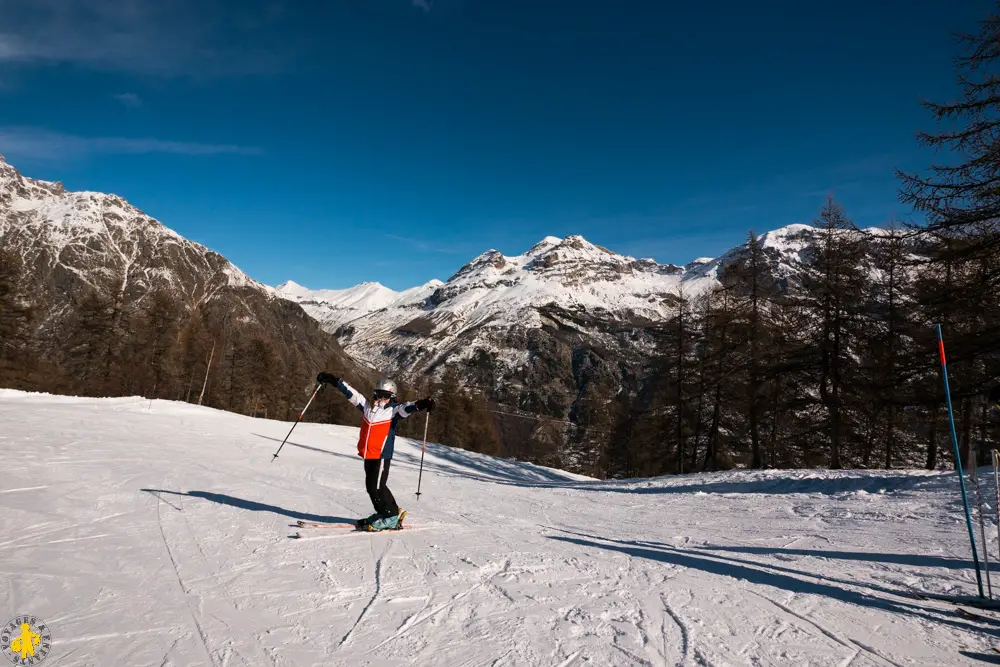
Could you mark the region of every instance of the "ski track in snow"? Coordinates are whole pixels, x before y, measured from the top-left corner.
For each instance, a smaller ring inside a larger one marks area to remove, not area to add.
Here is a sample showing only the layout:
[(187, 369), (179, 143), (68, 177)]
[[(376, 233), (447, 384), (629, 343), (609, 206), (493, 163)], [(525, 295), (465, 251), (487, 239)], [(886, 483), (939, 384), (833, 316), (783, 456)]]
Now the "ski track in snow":
[[(401, 440), (389, 484), (415, 526), (383, 535), (318, 529), (295, 541), (296, 521), (345, 522), (371, 513), (360, 464), (353, 452), (357, 429), (308, 423), (298, 427), (278, 462), (269, 461), (288, 424), (254, 419), (189, 405), (135, 398), (81, 399), (0, 390), (0, 442), (9, 464), (0, 481), (0, 605), (9, 617), (30, 612), (47, 621), (54, 633), (50, 664), (269, 667), (336, 665), (416, 665), (581, 667), (585, 665), (884, 667), (982, 664), (1000, 638), (1000, 616), (986, 610), (965, 618), (949, 603), (916, 599), (909, 591), (973, 594), (975, 583), (954, 475), (927, 472), (769, 471), (608, 482), (429, 445), (420, 502), (414, 499), (420, 444)], [(989, 526), (990, 546), (996, 552), (996, 529)]]

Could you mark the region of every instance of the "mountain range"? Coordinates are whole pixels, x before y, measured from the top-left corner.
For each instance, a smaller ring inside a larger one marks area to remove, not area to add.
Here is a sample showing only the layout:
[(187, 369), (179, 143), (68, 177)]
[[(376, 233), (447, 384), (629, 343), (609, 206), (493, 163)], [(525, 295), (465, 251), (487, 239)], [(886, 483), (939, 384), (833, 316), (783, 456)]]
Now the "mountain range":
[[(506, 256), (494, 249), (480, 254), (443, 283), (437, 279), (399, 293), (371, 281), (343, 290), (311, 290), (290, 281), (275, 287), (276, 293), (299, 304), (328, 331), (335, 334), (348, 353), (375, 368), (410, 379), (430, 375), (438, 379), (451, 366), (477, 386), (511, 399), (513, 388), (531, 391), (523, 377), (549, 387), (559, 376), (562, 392), (572, 394), (580, 387), (573, 360), (586, 351), (611, 358), (640, 360), (650, 352), (652, 344), (641, 332), (665, 322), (675, 314), (680, 298), (689, 299), (719, 285), (720, 270), (746, 256), (746, 244), (737, 247), (718, 258), (699, 258), (684, 266), (620, 255), (576, 235), (563, 238), (548, 236), (519, 256)], [(771, 275), (793, 287), (811, 262), (821, 234), (814, 226), (795, 224), (766, 233), (758, 238)]]
[[(457, 387), (488, 400), (503, 440), (537, 437), (540, 426), (588, 420), (585, 401), (638, 395), (656, 374), (655, 361), (663, 357), (664, 329), (691, 300), (717, 286), (726, 269), (747, 259), (748, 243), (715, 258), (699, 258), (682, 267), (618, 254), (576, 235), (544, 238), (520, 255), (508, 256), (490, 249), (470, 261), (445, 281), (434, 280), (398, 293), (372, 281), (344, 290), (310, 289), (289, 281), (273, 289), (252, 279), (219, 254), (179, 235), (114, 194), (66, 191), (61, 184), (26, 178), (0, 158), (0, 249), (21, 260), (25, 290), (36, 309), (34, 327), (40, 355), (64, 367), (80, 356), (78, 338), (86, 298), (100, 298), (110, 323), (103, 331), (104, 338), (127, 337), (127, 332), (110, 333), (123, 312), (148, 310), (158, 294), (176, 304), (168, 318), (177, 322), (177, 345), (187, 345), (183, 323), (197, 320), (207, 333), (199, 353), (207, 357), (220, 341), (225, 351), (215, 404), (228, 409), (249, 411), (247, 400), (238, 400), (238, 376), (257, 378), (254, 406), (281, 394), (284, 414), (308, 391), (316, 370), (324, 368), (364, 382), (378, 373), (391, 375), (411, 386)], [(795, 293), (809, 277), (822, 247), (822, 229), (793, 224), (757, 237), (769, 278), (784, 293)], [(187, 363), (173, 389), (182, 398), (204, 371)], [(284, 387), (275, 393), (262, 387), (279, 377)], [(117, 390), (136, 391), (149, 388), (134, 383)], [(864, 251), (860, 263), (871, 263), (871, 251)], [(150, 363), (135, 355), (131, 365)]]

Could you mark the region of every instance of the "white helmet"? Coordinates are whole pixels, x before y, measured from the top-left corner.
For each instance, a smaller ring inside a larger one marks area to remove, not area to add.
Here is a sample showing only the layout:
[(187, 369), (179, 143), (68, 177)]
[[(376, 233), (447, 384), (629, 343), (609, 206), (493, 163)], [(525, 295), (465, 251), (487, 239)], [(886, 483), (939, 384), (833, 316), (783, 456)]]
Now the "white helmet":
[(386, 379), (380, 379), (375, 386), (375, 392), (386, 392), (390, 394), (392, 398), (395, 398), (397, 393), (397, 386), (392, 380)]

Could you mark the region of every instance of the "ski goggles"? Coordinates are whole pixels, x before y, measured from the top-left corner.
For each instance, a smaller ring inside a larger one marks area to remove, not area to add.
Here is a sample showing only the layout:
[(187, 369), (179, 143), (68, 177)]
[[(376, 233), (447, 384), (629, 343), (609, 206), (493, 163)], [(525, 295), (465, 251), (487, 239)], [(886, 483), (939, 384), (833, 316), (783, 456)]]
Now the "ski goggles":
[(383, 399), (391, 399), (393, 396), (391, 392), (384, 390), (376, 390), (372, 393), (375, 400)]

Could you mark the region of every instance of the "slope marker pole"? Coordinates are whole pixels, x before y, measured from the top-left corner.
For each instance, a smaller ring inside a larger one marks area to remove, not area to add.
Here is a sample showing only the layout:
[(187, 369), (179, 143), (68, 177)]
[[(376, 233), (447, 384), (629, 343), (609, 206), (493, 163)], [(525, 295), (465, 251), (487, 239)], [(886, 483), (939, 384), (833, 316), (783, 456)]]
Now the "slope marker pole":
[(966, 489), (963, 470), (955, 426), (951, 396), (948, 379), (945, 349), (941, 325), (936, 325), (939, 345), (939, 349), (943, 380), (956, 468), (958, 475), (968, 531), (976, 573), (979, 598), (985, 599), (978, 555), (974, 535), (969, 504)]

